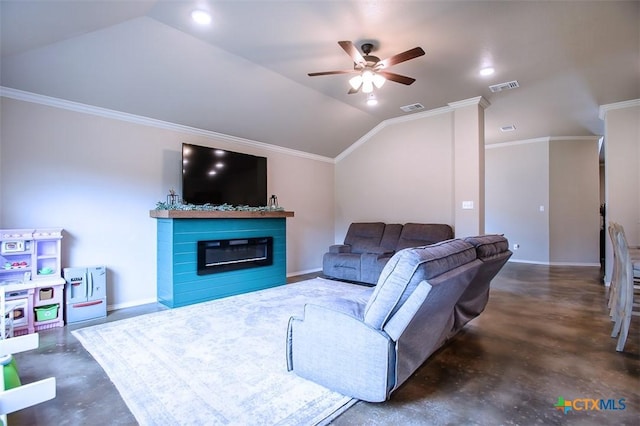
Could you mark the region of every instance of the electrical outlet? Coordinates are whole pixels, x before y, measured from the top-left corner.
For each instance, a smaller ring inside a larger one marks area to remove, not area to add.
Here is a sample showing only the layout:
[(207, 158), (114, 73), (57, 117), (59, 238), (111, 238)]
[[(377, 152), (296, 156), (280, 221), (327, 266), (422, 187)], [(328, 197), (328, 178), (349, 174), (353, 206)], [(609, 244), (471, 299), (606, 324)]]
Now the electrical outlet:
[(474, 204), (473, 201), (462, 201), (462, 209), (472, 209), (474, 208)]
[(518, 250), (520, 247), (520, 245), (516, 243), (517, 244), (513, 244), (513, 248), (514, 250)]

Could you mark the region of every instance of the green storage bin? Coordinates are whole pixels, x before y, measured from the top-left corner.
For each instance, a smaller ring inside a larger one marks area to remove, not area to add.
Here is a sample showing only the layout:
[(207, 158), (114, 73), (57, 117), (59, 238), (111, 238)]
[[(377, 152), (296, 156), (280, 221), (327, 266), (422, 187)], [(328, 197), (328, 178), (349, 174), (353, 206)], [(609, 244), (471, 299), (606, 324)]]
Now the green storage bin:
[(52, 305), (41, 306), (35, 308), (36, 317), (36, 321), (44, 321), (56, 319), (58, 315), (58, 304), (54, 304)]

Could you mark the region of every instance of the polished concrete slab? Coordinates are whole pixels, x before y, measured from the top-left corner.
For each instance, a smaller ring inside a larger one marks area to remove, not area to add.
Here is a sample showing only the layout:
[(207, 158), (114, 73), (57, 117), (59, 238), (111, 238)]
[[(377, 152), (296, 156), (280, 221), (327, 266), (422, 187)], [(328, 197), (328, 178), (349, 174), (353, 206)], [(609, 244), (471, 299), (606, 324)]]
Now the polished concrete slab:
[[(608, 316), (606, 294), (599, 267), (565, 267), (508, 263), (493, 282), (490, 301), (485, 312), (427, 361), (387, 402), (375, 404), (359, 402), (332, 422), (336, 425), (558, 425), (637, 424), (640, 417), (640, 316), (632, 320), (630, 335), (624, 353), (615, 352), (616, 340), (610, 337), (612, 324)], [(160, 305), (153, 304), (111, 312), (106, 319), (90, 321), (41, 332), (39, 350), (16, 355), (23, 383), (56, 376), (58, 393), (55, 399), (9, 415), (9, 425), (136, 425), (135, 420), (106, 374), (69, 332), (77, 328), (166, 309)], [(560, 396), (575, 403), (576, 409), (565, 414), (554, 407)], [(604, 409), (594, 410), (592, 400), (604, 400)], [(311, 278), (307, 275), (289, 281)]]

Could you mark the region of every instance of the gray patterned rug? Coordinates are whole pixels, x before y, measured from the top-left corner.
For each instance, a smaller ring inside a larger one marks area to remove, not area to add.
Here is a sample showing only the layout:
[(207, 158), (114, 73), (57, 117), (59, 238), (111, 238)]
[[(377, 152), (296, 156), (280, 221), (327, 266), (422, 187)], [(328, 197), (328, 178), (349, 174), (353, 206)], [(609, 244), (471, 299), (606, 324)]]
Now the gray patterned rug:
[(309, 425), (325, 423), (355, 403), (352, 399), (300, 378), (286, 370), (285, 347), (287, 323), (291, 315), (302, 315), (304, 304), (322, 296), (356, 294), (366, 291), (366, 287), (315, 278), (311, 280), (118, 321), (76, 330), (72, 333), (100, 364), (113, 382), (140, 425), (215, 425)]

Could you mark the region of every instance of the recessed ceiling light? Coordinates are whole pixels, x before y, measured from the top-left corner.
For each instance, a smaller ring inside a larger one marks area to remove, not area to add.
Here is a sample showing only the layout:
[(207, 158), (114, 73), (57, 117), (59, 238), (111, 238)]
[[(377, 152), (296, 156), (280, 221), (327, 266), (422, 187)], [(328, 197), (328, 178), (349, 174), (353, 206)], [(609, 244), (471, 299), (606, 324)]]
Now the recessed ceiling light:
[(193, 21), (201, 25), (207, 25), (211, 23), (212, 19), (211, 15), (209, 12), (202, 10), (194, 10), (191, 14)]
[(483, 76), (488, 76), (494, 74), (495, 70), (493, 67), (487, 67), (480, 70), (480, 75)]

